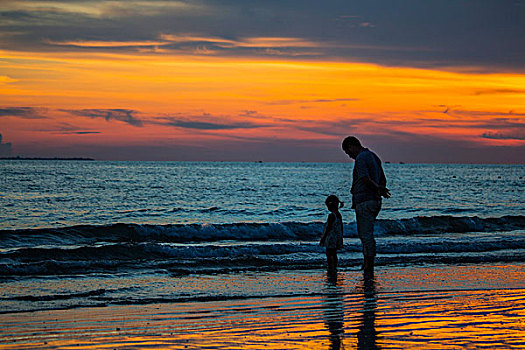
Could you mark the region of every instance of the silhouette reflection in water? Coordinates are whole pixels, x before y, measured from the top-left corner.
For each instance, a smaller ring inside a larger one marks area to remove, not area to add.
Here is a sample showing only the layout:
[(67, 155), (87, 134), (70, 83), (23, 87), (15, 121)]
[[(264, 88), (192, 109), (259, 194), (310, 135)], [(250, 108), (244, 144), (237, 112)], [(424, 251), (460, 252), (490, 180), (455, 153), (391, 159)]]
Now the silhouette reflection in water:
[(364, 301), (362, 314), (360, 318), (359, 329), (357, 333), (357, 348), (360, 349), (381, 349), (377, 344), (377, 334), (375, 326), (375, 322), (377, 305), (377, 296), (375, 280), (372, 278), (364, 278), (362, 287), (364, 296)]
[(342, 349), (342, 342), (344, 330), (343, 331), (344, 323), (344, 316), (343, 305), (344, 303), (343, 296), (344, 298), (343, 279), (337, 275), (337, 271), (329, 270), (326, 275), (326, 279), (324, 303), (324, 320), (329, 332), (330, 350), (337, 350)]

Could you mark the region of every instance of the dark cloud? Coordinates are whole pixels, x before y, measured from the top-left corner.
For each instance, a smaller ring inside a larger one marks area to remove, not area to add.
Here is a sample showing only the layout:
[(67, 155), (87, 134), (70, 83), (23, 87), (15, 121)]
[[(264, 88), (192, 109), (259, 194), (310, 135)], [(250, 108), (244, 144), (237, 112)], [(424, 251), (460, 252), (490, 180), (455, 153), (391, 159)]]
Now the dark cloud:
[(521, 131), (525, 130), (525, 121), (520, 121), (515, 119), (503, 118), (497, 118), (493, 119), (481, 120), (477, 122), (479, 123), (473, 122), (471, 127), (478, 128), (492, 129), (509, 130), (509, 129), (517, 131)]
[(4, 12), (0, 12), (0, 19), (2, 20), (3, 26), (5, 26), (10, 23), (14, 24), (17, 23), (25, 22), (30, 21), (38, 17), (36, 17), (29, 12), (27, 11), (2, 11)]
[(157, 118), (153, 123), (162, 125), (199, 130), (218, 130), (241, 129), (249, 129), (263, 127), (263, 125), (259, 125), (248, 122), (237, 122), (225, 121), (221, 122), (211, 121), (215, 119), (221, 120), (222, 118), (213, 117), (207, 113), (202, 116), (188, 117), (163, 117)]
[(299, 104), (308, 104), (313, 103), (311, 104), (322, 103), (327, 103), (344, 102), (359, 101), (359, 99), (355, 98), (339, 98), (335, 99), (323, 99), (301, 100), (283, 100), (271, 101), (266, 104), (274, 105), (278, 105)]
[(214, 130), (231, 129), (248, 128), (252, 128), (256, 126), (246, 123), (237, 123), (221, 124), (204, 122), (188, 121), (172, 121), (165, 124), (172, 126), (192, 129), (207, 130)]
[[(32, 50), (78, 51), (95, 50), (134, 50), (133, 45), (126, 47), (60, 46), (55, 43), (107, 42), (154, 43), (162, 40), (167, 46), (161, 48), (198, 55), (302, 56), (393, 65), (443, 68), (462, 67), (479, 71), (502, 70), (525, 70), (525, 1), (465, 0), (450, 1), (434, 0), (384, 0), (330, 1), (306, 0), (249, 2), (242, 0), (171, 1), (74, 1), (56, 1), (45, 6), (35, 6), (31, 0), (23, 1), (8, 1), (0, 13), (0, 29), (4, 35), (0, 48), (25, 51)], [(260, 40), (264, 38), (284, 38), (284, 41)]]
[(445, 120), (434, 118), (422, 118), (406, 121), (401, 120), (397, 121), (380, 121), (379, 124), (391, 125), (394, 123), (397, 125), (405, 125), (408, 127), (413, 126), (413, 127), (417, 126), (440, 129), (457, 128), (493, 129), (505, 130), (506, 129), (513, 129), (517, 130), (525, 128), (525, 122), (514, 119), (506, 118), (499, 118), (482, 117), (474, 119), (461, 119)]
[(83, 109), (79, 110), (64, 110), (73, 115), (77, 116), (93, 118), (103, 118), (107, 121), (116, 120), (124, 122), (137, 127), (143, 127), (143, 121), (137, 118), (133, 115), (137, 111), (126, 109)]
[(84, 135), (85, 134), (95, 134), (102, 133), (98, 131), (85, 130), (85, 128), (76, 126), (66, 122), (61, 122), (46, 128), (40, 128), (31, 130), (33, 131), (65, 135), (72, 134)]
[(41, 114), (45, 112), (45, 108), (23, 107), (5, 107), (0, 109), (0, 117), (16, 117), (26, 119), (42, 119), (47, 118)]
[(500, 111), (473, 110), (448, 109), (446, 113), (450, 115), (457, 116), (485, 117), (488, 116), (498, 116), (519, 117), (525, 117), (525, 113), (517, 113), (511, 110), (506, 112)]
[(474, 95), (490, 95), (509, 94), (521, 94), (525, 95), (525, 89), (485, 89), (483, 90), (479, 90), (474, 93)]
[(487, 132), (482, 134), (482, 138), (501, 140), (525, 140), (525, 129), (522, 129), (524, 130), (513, 132)]

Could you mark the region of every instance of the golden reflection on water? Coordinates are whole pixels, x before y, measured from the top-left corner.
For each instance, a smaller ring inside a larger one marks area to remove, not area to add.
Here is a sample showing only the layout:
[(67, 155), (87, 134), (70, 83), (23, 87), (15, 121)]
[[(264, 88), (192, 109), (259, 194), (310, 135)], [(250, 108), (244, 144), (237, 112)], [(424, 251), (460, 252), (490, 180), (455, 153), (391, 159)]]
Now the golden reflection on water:
[(424, 295), (416, 294), (391, 295), (389, 300), (385, 300), (378, 330), (385, 339), (394, 339), (398, 342), (420, 348), (437, 348), (448, 349), (485, 347), (490, 349), (495, 348), (525, 348), (525, 289), (515, 290), (440, 292), (431, 292)]
[(0, 315), (0, 349), (48, 348), (63, 349), (202, 349), (401, 349), (516, 348), (525, 348), (525, 289), (463, 290), (396, 292), (382, 292), (382, 281), (364, 280), (357, 274), (318, 274), (324, 283), (318, 295), (299, 297), (276, 297), (206, 302), (116, 306)]

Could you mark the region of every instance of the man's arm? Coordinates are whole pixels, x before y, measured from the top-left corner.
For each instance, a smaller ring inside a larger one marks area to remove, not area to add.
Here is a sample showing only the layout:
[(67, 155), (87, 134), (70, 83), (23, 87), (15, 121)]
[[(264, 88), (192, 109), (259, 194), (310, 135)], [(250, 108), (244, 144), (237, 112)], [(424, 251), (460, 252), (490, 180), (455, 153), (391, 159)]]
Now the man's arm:
[(381, 170), (380, 181), (379, 185), (371, 179), (368, 166), (376, 166), (371, 164), (366, 163), (373, 161), (369, 159), (356, 159), (355, 166), (357, 170), (358, 177), (358, 181), (363, 181), (364, 184), (375, 192), (381, 197), (390, 198), (390, 193), (386, 186), (386, 178), (380, 163), (378, 164)]
[(364, 181), (365, 185), (371, 188), (381, 196), (386, 198), (390, 198), (391, 195), (389, 190), (384, 186), (382, 186), (378, 184), (369, 177), (367, 176), (361, 178), (360, 181)]

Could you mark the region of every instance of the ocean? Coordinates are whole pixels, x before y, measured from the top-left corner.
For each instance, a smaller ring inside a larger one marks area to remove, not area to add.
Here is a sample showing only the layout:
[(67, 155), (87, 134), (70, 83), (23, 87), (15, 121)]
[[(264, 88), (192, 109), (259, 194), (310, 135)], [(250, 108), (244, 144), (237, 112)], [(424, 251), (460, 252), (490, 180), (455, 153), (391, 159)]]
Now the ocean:
[[(318, 241), (328, 213), (323, 203), (327, 195), (334, 194), (347, 203), (341, 211), (344, 221), (344, 248), (339, 257), (341, 271), (359, 271), (362, 257), (349, 193), (353, 163), (167, 162), (144, 162), (4, 160), (0, 162), (0, 313), (5, 314), (29, 311), (69, 309), (83, 307), (223, 300), (290, 295), (310, 296), (319, 293), (319, 286), (308, 280), (309, 272), (325, 270), (324, 252)], [(520, 263), (525, 262), (525, 165), (421, 164), (383, 164), (392, 196), (385, 200), (376, 225), (378, 270), (384, 267), (415, 268), (425, 266)], [(296, 272), (289, 278), (282, 278), (287, 271)]]

